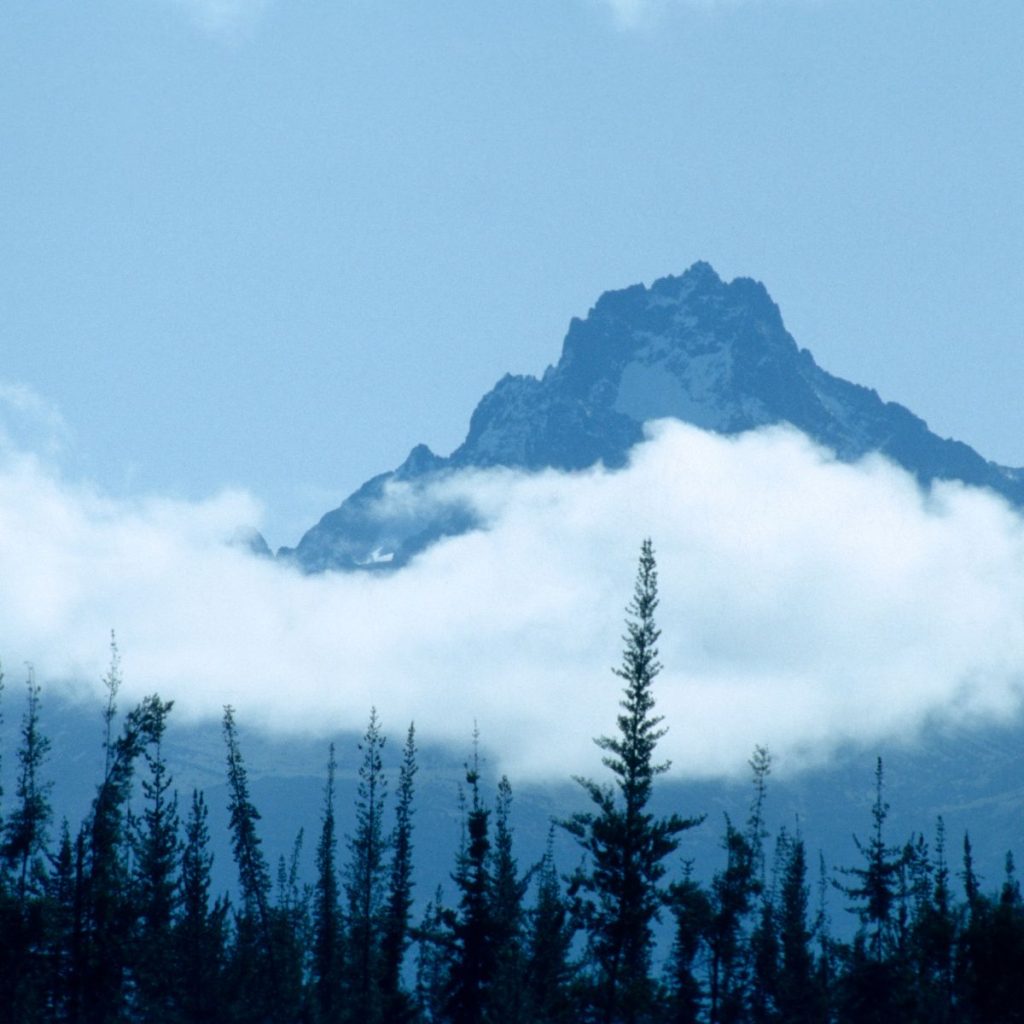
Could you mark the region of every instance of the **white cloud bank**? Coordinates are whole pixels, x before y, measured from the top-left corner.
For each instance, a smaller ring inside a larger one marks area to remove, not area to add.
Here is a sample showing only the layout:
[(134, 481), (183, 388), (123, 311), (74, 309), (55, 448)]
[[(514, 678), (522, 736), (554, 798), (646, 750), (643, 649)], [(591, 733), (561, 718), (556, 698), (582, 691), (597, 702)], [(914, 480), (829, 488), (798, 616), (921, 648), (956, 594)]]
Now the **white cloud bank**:
[(363, 727), (372, 703), (396, 737), (413, 718), (422, 736), (467, 748), (474, 720), (499, 763), (519, 778), (601, 772), (592, 736), (613, 731), (621, 684), (609, 668), (619, 660), (624, 607), (631, 594), (640, 540), (652, 536), (660, 570), (663, 672), (657, 684), (658, 709), (671, 729), (662, 746), (680, 774), (742, 773), (754, 743), (768, 744), (783, 766), (822, 757), (847, 741), (874, 744), (911, 735), (929, 720), (1005, 719), (1019, 709), (1024, 658), (1024, 521), (992, 494), (945, 484), (925, 498), (907, 475), (878, 458), (853, 466), (835, 463), (801, 436), (779, 428), (729, 440), (667, 421), (657, 425), (626, 471), (572, 474), (483, 471), (450, 480), (438, 497), (465, 496), (488, 518), (490, 529), (443, 542), (396, 574), (305, 576), (224, 545), (239, 523), (254, 521), (259, 511), (245, 495), (225, 494), (198, 505), (158, 500), (122, 504), (54, 479), (31, 457), (11, 456), (0, 469), (0, 648), (7, 665), (33, 660), (41, 680), (99, 680), (106, 668), (108, 630), (115, 626), (124, 656), (126, 698), (155, 690), (177, 701), (176, 717), (216, 715), (230, 701), (247, 724), (326, 734)]

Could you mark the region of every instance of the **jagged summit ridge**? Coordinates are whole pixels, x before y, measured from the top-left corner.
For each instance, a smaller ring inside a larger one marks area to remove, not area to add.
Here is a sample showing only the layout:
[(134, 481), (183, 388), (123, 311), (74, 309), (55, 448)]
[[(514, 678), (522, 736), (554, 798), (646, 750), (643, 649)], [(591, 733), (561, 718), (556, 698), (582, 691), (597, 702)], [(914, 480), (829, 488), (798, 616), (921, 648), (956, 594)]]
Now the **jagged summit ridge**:
[(507, 375), (476, 405), (465, 441), (447, 459), (418, 444), (398, 469), (373, 478), (305, 534), (296, 549), (279, 552), (309, 570), (397, 567), (442, 536), (463, 532), (477, 525), (470, 509), (454, 505), (425, 514), (413, 503), (381, 514), (381, 499), (390, 480), (405, 482), (414, 492), (443, 475), (472, 467), (582, 469), (600, 462), (612, 468), (624, 465), (631, 447), (642, 439), (644, 421), (670, 416), (709, 430), (730, 435), (774, 423), (790, 423), (846, 461), (879, 451), (914, 474), (922, 484), (945, 478), (992, 488), (1017, 504), (1024, 503), (1022, 472), (988, 462), (967, 445), (931, 434), (925, 422), (895, 402), (883, 402), (875, 391), (827, 374), (787, 331), (779, 309), (761, 283), (745, 277), (725, 283), (708, 263), (698, 262), (682, 274), (603, 293), (584, 319), (572, 318), (558, 362), (540, 377)]

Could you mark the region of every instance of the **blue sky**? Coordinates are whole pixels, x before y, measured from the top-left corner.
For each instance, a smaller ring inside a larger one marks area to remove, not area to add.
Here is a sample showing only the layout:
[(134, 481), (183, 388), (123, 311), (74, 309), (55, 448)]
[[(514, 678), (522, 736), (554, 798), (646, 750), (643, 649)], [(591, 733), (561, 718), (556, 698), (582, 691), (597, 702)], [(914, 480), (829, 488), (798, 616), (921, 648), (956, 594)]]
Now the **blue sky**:
[[(445, 454), (461, 441), (476, 401), (505, 371), (538, 373), (557, 358), (565, 326), (604, 290), (675, 273), (704, 258), (724, 276), (753, 275), (767, 284), (794, 335), (827, 369), (875, 388), (1001, 462), (1024, 465), (1024, 167), (1024, 7), (1019, 0), (506, 0), (308, 0), (7, 0), (0, 32), (0, 572), (0, 654), (9, 666), (32, 660), (42, 681), (95, 686), (105, 668), (110, 627), (119, 631), (129, 689), (173, 697), (181, 715), (216, 715), (226, 700), (267, 725), (316, 730), (360, 729), (373, 702), (389, 725), (415, 718), (426, 736), (464, 745), (476, 720), (523, 772), (587, 772), (618, 695), (614, 664), (640, 537), (652, 534), (660, 557), (668, 751), (682, 772), (741, 772), (754, 742), (765, 743), (791, 765), (827, 757), (838, 745), (914, 739), (925, 722), (1019, 719), (1024, 670), (1024, 521), (993, 496), (945, 484), (925, 500), (909, 476), (875, 458), (844, 467), (784, 429), (728, 440), (661, 423), (622, 474), (474, 473), (442, 483), (476, 505), (490, 529), (444, 542), (400, 574), (305, 576), (223, 544), (240, 522), (259, 522), (273, 545), (288, 544), (369, 476), (395, 465), (421, 440)], [(567, 702), (584, 710), (564, 737)]]
[(569, 317), (584, 314), (602, 290), (665, 275), (707, 258), (723, 276), (750, 275), (765, 281), (794, 335), (827, 369), (875, 387), (996, 460), (1024, 465), (1024, 198), (1024, 6), (1017, 0), (733, 0), (620, 0), (449, 0), (433, 4), (400, 0), (96, 0), (87, 4), (8, 0), (0, 34), (0, 293), (1, 381), (61, 418), (66, 469), (117, 497), (149, 493), (199, 499), (229, 485), (246, 489), (263, 503), (270, 542), (288, 543), (368, 476), (397, 464), (419, 440), (446, 454), (462, 439), (474, 403), (505, 371), (538, 373), (556, 359)]

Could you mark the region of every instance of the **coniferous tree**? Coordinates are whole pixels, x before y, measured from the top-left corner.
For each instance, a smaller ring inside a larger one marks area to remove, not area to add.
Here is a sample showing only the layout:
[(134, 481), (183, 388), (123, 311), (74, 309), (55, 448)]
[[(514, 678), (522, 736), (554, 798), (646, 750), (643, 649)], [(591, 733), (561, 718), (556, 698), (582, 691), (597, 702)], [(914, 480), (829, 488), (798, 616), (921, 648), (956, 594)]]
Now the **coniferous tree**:
[(833, 1019), (832, 1009), (836, 984), (836, 946), (831, 933), (831, 924), (828, 909), (828, 896), (834, 884), (828, 873), (824, 853), (819, 851), (818, 897), (813, 929), (816, 939), (815, 969), (814, 974), (816, 989), (822, 1000), (822, 1021), (829, 1021)]
[(778, 915), (776, 884), (791, 839), (783, 830), (777, 841), (772, 883), (766, 886), (762, 881), (759, 903), (755, 906), (755, 917), (749, 938), (749, 972), (748, 993), (749, 1017), (751, 1024), (773, 1024), (777, 1017), (778, 994), (781, 952), (778, 933)]
[(983, 998), (980, 988), (979, 977), (984, 956), (989, 904), (981, 892), (980, 882), (974, 866), (973, 847), (968, 833), (964, 833), (961, 878), (965, 894), (964, 923), (957, 950), (957, 992), (965, 1014), (977, 1017), (976, 1009)]
[[(2, 727), (4, 719), (3, 710), (4, 676), (2, 662), (0, 662), (0, 727)], [(2, 807), (4, 792), (2, 779), (4, 778), (1, 769), (0, 772), (0, 829), (3, 829), (3, 818)], [(4, 878), (0, 875), (0, 893), (4, 892), (3, 891)], [(0, 745), (0, 768), (2, 768), (2, 745)]]
[(934, 860), (928, 858), (921, 839), (912, 850), (910, 863), (913, 880), (914, 903), (908, 959), (911, 965), (914, 1006), (917, 1020), (945, 1024), (954, 1020), (954, 950), (957, 930), (949, 888), (949, 871), (945, 859), (944, 823), (939, 817), (936, 830), (936, 851)]
[(451, 926), (452, 916), (444, 905), (442, 890), (440, 884), (424, 911), (420, 924), (415, 930), (414, 935), (417, 942), (415, 1005), (418, 1019), (428, 1024), (438, 1024), (445, 1019), (450, 956), (452, 947), (451, 936)]
[(711, 928), (712, 906), (708, 894), (693, 876), (691, 861), (686, 861), (682, 879), (670, 885), (670, 905), (674, 921), (674, 936), (667, 980), (666, 1021), (670, 1024), (695, 1024), (702, 1019), (701, 1012), (705, 994), (698, 978), (698, 960)]
[(73, 952), (76, 894), (75, 855), (68, 820), (63, 818), (56, 853), (48, 854), (50, 869), (45, 882), (46, 932), (46, 976), (44, 985), (46, 996), (46, 1010), (42, 1018), (48, 1021), (65, 1021), (70, 1019), (69, 1009), (73, 982)]
[(228, 1014), (223, 994), (223, 981), (228, 904), (224, 898), (218, 898), (211, 907), (211, 870), (214, 857), (209, 848), (208, 810), (203, 793), (194, 788), (184, 831), (184, 843), (180, 852), (179, 908), (174, 927), (174, 963), (178, 971), (173, 991), (178, 1017), (184, 1024), (211, 1024), (226, 1019)]
[(748, 820), (747, 833), (753, 856), (752, 868), (758, 883), (763, 891), (765, 884), (765, 856), (764, 845), (769, 833), (765, 825), (764, 813), (767, 796), (767, 779), (771, 772), (772, 756), (764, 746), (756, 745), (751, 759), (747, 762), (752, 771), (753, 793)]
[(842, 998), (842, 1019), (858, 1023), (893, 1021), (905, 1012), (906, 987), (903, 962), (899, 956), (899, 932), (896, 915), (899, 897), (899, 882), (905, 861), (903, 849), (886, 845), (884, 827), (889, 808), (883, 797), (883, 763), (879, 756), (876, 763), (876, 793), (872, 811), (873, 829), (866, 844), (855, 837), (855, 843), (864, 860), (864, 865), (842, 869), (843, 873), (855, 881), (839, 888), (854, 902), (849, 909), (859, 917), (860, 927), (846, 958)]
[(492, 878), (491, 913), (494, 930), (494, 947), (495, 971), (489, 990), (490, 1020), (495, 1024), (517, 1024), (524, 1019), (524, 979), (525, 969), (523, 944), (524, 912), (523, 900), (533, 874), (532, 869), (520, 876), (513, 850), (513, 832), (510, 821), (512, 790), (507, 776), (502, 776), (498, 786), (491, 868)]
[(388, 879), (388, 888), (382, 926), (380, 987), (383, 1020), (399, 1024), (412, 1019), (414, 1004), (402, 985), (402, 969), (410, 939), (413, 878), (412, 845), (414, 781), (417, 770), (414, 726), (410, 724), (403, 752), (396, 795), (395, 822), (390, 841), (391, 858)]
[(490, 812), (482, 803), (479, 792), (479, 763), (475, 736), (472, 767), (467, 766), (466, 779), (471, 796), (464, 820), (465, 839), (453, 878), (459, 893), (459, 904), (456, 910), (447, 914), (449, 958), (444, 1017), (451, 1024), (484, 1024), (490, 989), (495, 970), (496, 933), (493, 915), (489, 824)]
[(288, 1021), (304, 1019), (307, 1012), (305, 984), (308, 958), (306, 952), (311, 943), (312, 933), (309, 923), (309, 890), (299, 883), (299, 868), (304, 840), (304, 830), (300, 827), (293, 844), (290, 858), (280, 857), (278, 873), (278, 898), (270, 914), (274, 956), (279, 982), (279, 1003), (275, 1013), (281, 1020)]
[(664, 860), (678, 847), (678, 835), (703, 819), (684, 819), (676, 815), (656, 819), (649, 809), (654, 779), (668, 770), (669, 762), (659, 763), (654, 758), (657, 742), (665, 735), (661, 717), (654, 714), (653, 682), (660, 669), (654, 614), (658, 604), (656, 565), (650, 541), (643, 541), (633, 599), (629, 607), (622, 666), (615, 670), (625, 684), (617, 735), (595, 740), (604, 753), (603, 763), (614, 775), (615, 787), (601, 785), (589, 779), (578, 779), (597, 810), (576, 814), (564, 825), (584, 850), (590, 866), (577, 874), (575, 882), (593, 955), (590, 1016), (604, 1024), (636, 1024), (652, 1012), (657, 988), (651, 974), (653, 926), (668, 895), (660, 883), (666, 871)]
[(708, 1013), (710, 1024), (734, 1024), (744, 1019), (747, 1006), (749, 963), (749, 952), (745, 923), (761, 887), (756, 879), (755, 856), (748, 834), (740, 831), (726, 817), (726, 832), (723, 842), (726, 853), (726, 867), (713, 877), (711, 888), (711, 913), (707, 935), (709, 955), (708, 978)]
[[(88, 1022), (120, 1021), (127, 1004), (127, 976), (134, 949), (135, 911), (131, 893), (129, 807), (135, 764), (153, 735), (154, 723), (162, 703), (157, 696), (147, 697), (125, 717), (120, 736), (113, 741), (112, 719), (116, 707), (110, 698), (105, 717), (105, 775), (80, 835), (76, 859), (78, 898), (74, 960), (77, 977), (72, 994), (73, 1003)], [(109, 678), (108, 693), (116, 695), (120, 680), (116, 649)]]
[(344, 931), (339, 898), (340, 889), (336, 866), (335, 789), (336, 764), (334, 743), (329, 746), (329, 755), (320, 838), (317, 846), (316, 863), (317, 874), (313, 896), (312, 986), (316, 1020), (326, 1023), (339, 1020), (342, 1004), (341, 993)]
[(888, 950), (894, 945), (895, 933), (894, 911), (897, 900), (897, 882), (902, 862), (902, 851), (885, 843), (884, 826), (890, 807), (883, 799), (883, 772), (881, 757), (875, 762), (876, 795), (872, 810), (873, 829), (867, 845), (855, 837), (855, 842), (865, 861), (864, 867), (843, 868), (843, 873), (856, 879), (853, 884), (839, 888), (855, 902), (852, 911), (856, 913), (866, 931), (866, 945), (871, 959), (878, 963), (882, 963)]
[(798, 837), (789, 842), (785, 850), (779, 901), (779, 944), (780, 952), (777, 1003), (780, 1020), (789, 1024), (818, 1024), (825, 1020), (823, 995), (818, 988), (812, 946), (813, 933), (809, 923), (810, 888), (808, 883), (805, 847), (803, 840)]
[(0, 1006), (10, 1019), (27, 1019), (39, 1013), (45, 973), (47, 867), (45, 855), (47, 831), (51, 815), (49, 800), (50, 785), (41, 779), (41, 768), (50, 746), (39, 725), (40, 689), (29, 666), (26, 710), (22, 719), (21, 740), (17, 754), (16, 804), (3, 826), (0, 850), (0, 875), (6, 876), (8, 883), (0, 882), (0, 947)]
[(238, 873), (240, 908), (235, 912), (234, 943), (230, 963), (231, 994), (239, 1020), (258, 1022), (265, 1019), (268, 1007), (282, 1008), (283, 987), (276, 954), (276, 940), (270, 905), (271, 883), (270, 873), (257, 830), (260, 814), (250, 798), (248, 776), (239, 746), (233, 708), (227, 706), (224, 711), (223, 730), (227, 751), (228, 807), (233, 853)]
[(360, 748), (363, 753), (357, 792), (355, 832), (348, 840), (349, 858), (346, 870), (345, 889), (348, 911), (348, 932), (346, 942), (346, 994), (352, 1019), (367, 1024), (373, 1024), (380, 1019), (379, 981), (380, 971), (381, 923), (386, 865), (383, 826), (383, 812), (386, 793), (386, 780), (383, 772), (382, 751), (385, 743), (375, 709), (371, 709), (370, 720)]
[(51, 814), (49, 795), (52, 785), (41, 778), (41, 768), (50, 748), (50, 740), (42, 734), (39, 723), (40, 690), (30, 666), (27, 687), (27, 707), (22, 720), (21, 741), (17, 756), (18, 770), (15, 793), (16, 805), (3, 826), (2, 854), (14, 883), (15, 896), (19, 909), (23, 912), (33, 881), (38, 887), (45, 870), (43, 856)]
[(999, 893), (991, 897), (982, 894), (973, 865), (973, 852), (969, 841), (965, 836), (964, 880), (968, 901), (968, 917), (961, 945), (961, 1000), (957, 1010), (960, 1019), (968, 1020), (973, 1024), (1017, 1024), (1024, 1019), (1024, 972), (1020, 969), (1024, 961), (1024, 913), (1012, 855), (1007, 854), (1005, 878)]
[(752, 1024), (769, 1024), (775, 1016), (780, 955), (776, 931), (775, 881), (780, 873), (780, 864), (790, 841), (785, 831), (779, 835), (776, 846), (772, 886), (767, 885), (765, 843), (769, 833), (765, 825), (764, 813), (767, 793), (767, 778), (771, 770), (771, 756), (765, 747), (756, 746), (752, 757), (748, 763), (752, 771), (753, 793), (747, 827), (747, 836), (751, 851), (749, 886), (755, 899), (756, 920), (750, 932), (748, 956), (749, 986), (748, 1000)]
[(537, 872), (537, 888), (535, 902), (528, 915), (527, 925), (524, 994), (525, 1009), (524, 1018), (533, 1024), (571, 1024), (575, 1019), (572, 991), (574, 976), (570, 955), (574, 931), (562, 893), (554, 857), (554, 828), (549, 831), (544, 855)]
[(155, 700), (152, 706), (152, 719), (144, 754), (149, 771), (141, 786), (145, 803), (141, 820), (137, 822), (134, 843), (135, 900), (139, 929), (135, 942), (136, 1013), (154, 1024), (171, 1019), (172, 985), (166, 965), (174, 960), (171, 939), (171, 927), (177, 901), (177, 869), (179, 857), (179, 819), (177, 809), (177, 795), (171, 791), (172, 782), (163, 752), (167, 718), (174, 703)]

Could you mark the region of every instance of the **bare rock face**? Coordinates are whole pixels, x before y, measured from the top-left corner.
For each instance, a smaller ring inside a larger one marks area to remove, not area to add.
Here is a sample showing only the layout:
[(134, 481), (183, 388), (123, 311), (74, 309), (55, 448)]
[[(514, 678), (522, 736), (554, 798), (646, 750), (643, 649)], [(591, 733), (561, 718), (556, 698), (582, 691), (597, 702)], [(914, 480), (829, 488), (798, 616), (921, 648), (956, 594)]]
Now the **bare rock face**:
[[(911, 472), (924, 487), (937, 478), (992, 488), (1017, 505), (1024, 504), (1024, 474), (989, 462), (965, 444), (933, 435), (926, 423), (899, 404), (882, 401), (875, 391), (830, 375), (787, 333), (780, 312), (761, 283), (743, 277), (724, 283), (707, 263), (696, 263), (683, 274), (603, 294), (584, 320), (572, 319), (559, 361), (540, 377), (507, 375), (481, 400), (472, 416), (466, 441), (445, 459), (419, 444), (400, 468), (371, 479), (305, 534), (296, 548), (278, 552), (310, 573), (335, 569), (396, 569), (441, 537), (462, 533), (479, 525), (469, 507), (415, 501), (417, 495), (444, 475), (481, 467), (582, 469), (600, 462), (612, 469), (623, 465), (649, 419), (672, 417), (714, 432), (733, 434), (771, 424), (788, 423), (848, 461), (878, 451)], [(403, 502), (385, 500), (391, 483), (405, 484)]]

